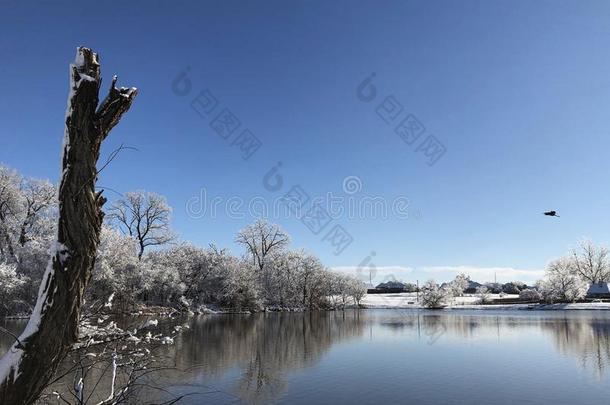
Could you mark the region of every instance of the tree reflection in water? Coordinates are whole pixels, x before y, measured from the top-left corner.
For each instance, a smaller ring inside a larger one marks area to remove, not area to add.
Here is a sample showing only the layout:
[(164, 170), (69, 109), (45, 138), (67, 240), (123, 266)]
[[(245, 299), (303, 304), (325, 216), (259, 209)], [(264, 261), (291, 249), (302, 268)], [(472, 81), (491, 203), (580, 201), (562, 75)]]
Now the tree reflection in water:
[[(610, 364), (610, 314), (604, 311), (479, 311), (445, 310), (441, 311), (413, 310), (348, 310), (335, 312), (265, 313), (246, 315), (210, 315), (178, 320), (166, 319), (159, 323), (159, 328), (172, 328), (174, 324), (188, 323), (190, 327), (177, 338), (174, 345), (164, 348), (169, 368), (155, 377), (155, 385), (169, 387), (170, 391), (183, 393), (194, 392), (199, 394), (187, 403), (214, 402), (230, 403), (239, 400), (251, 403), (268, 403), (281, 398), (289, 391), (289, 379), (295, 371), (306, 370), (318, 364), (334, 345), (353, 341), (364, 346), (353, 352), (361, 359), (353, 359), (358, 365), (369, 364), (382, 370), (385, 365), (374, 362), (375, 353), (368, 349), (368, 341), (384, 343), (384, 336), (398, 337), (389, 343), (399, 345), (408, 342), (433, 346), (426, 350), (431, 354), (442, 351), (449, 352), (460, 342), (470, 341), (468, 356), (475, 356), (484, 344), (491, 350), (516, 350), (515, 356), (529, 356), (536, 346), (528, 347), (528, 341), (548, 342), (560, 355), (576, 359), (579, 366), (593, 374), (595, 380), (602, 380)], [(323, 385), (322, 389), (330, 389), (318, 380), (309, 380), (314, 390)], [(11, 343), (2, 336), (0, 346), (7, 347)], [(158, 393), (151, 393), (151, 399), (158, 399)], [(212, 387), (218, 382), (220, 388), (217, 392)], [(16, 324), (10, 325), (12, 330), (20, 329)], [(405, 350), (420, 350), (416, 346)], [(537, 361), (547, 361), (542, 357)]]
[(583, 369), (594, 372), (600, 380), (610, 364), (610, 315), (604, 311), (542, 311), (532, 312), (528, 311), (508, 312), (496, 311), (492, 313), (485, 311), (478, 313), (452, 310), (439, 312), (431, 311), (401, 311), (398, 315), (379, 318), (379, 325), (394, 330), (417, 330), (419, 338), (432, 345), (441, 339), (445, 334), (462, 339), (472, 339), (478, 336), (496, 335), (498, 340), (510, 330), (518, 329), (522, 331), (527, 328), (540, 330), (549, 335), (559, 353), (577, 359)]
[(245, 315), (225, 315), (200, 317), (193, 322), (189, 331), (185, 332), (176, 346), (176, 364), (178, 369), (187, 369), (205, 376), (217, 376), (227, 372), (236, 365), (242, 369), (242, 373), (235, 386), (235, 395), (249, 402), (262, 403), (278, 397), (285, 391), (287, 384), (285, 378), (289, 371), (310, 367), (320, 360), (333, 344), (361, 336), (365, 328), (365, 318), (360, 311), (331, 312), (277, 313)]
[(566, 318), (558, 319), (554, 322), (543, 323), (543, 329), (551, 334), (555, 345), (559, 352), (564, 355), (576, 358), (584, 369), (593, 371), (600, 380), (604, 375), (610, 362), (610, 323), (607, 317), (601, 317), (593, 315), (589, 317)]

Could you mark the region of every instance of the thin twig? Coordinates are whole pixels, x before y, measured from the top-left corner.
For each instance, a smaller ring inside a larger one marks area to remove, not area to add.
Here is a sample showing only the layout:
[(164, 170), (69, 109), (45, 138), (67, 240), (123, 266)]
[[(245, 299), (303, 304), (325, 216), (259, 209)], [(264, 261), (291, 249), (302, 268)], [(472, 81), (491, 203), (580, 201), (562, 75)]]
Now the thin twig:
[[(101, 173), (118, 155), (122, 150), (132, 150), (139, 151), (137, 148), (129, 146), (124, 146), (124, 144), (121, 144), (118, 148), (112, 151), (109, 155), (106, 161), (99, 170), (95, 170), (97, 171), (93, 177), (95, 177)], [(76, 195), (80, 194), (88, 182), (85, 182), (80, 188)], [(92, 178), (88, 181), (93, 180), (93, 178)]]
[(20, 349), (24, 349), (24, 345), (23, 344), (19, 339), (19, 337), (11, 332), (5, 328), (0, 326), (0, 332), (3, 332), (9, 335), (14, 338), (17, 343), (18, 343), (17, 348)]

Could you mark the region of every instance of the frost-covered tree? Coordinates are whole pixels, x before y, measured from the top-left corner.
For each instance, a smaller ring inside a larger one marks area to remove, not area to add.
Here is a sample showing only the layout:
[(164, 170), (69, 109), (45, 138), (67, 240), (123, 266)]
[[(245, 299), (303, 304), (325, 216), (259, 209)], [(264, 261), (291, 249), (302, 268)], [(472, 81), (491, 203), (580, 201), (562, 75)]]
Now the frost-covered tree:
[(56, 207), (56, 187), (48, 181), (32, 179), (22, 181), (23, 208), (21, 213), (23, 213), (20, 225), (18, 243), (23, 247), (28, 242), (44, 234), (48, 228), (47, 220), (50, 214), (48, 211)]
[(246, 248), (248, 254), (254, 265), (262, 272), (263, 272), (268, 256), (276, 252), (280, 251), (288, 245), (290, 241), (289, 235), (277, 224), (269, 224), (266, 220), (260, 219), (252, 224), (241, 230), (236, 237), (235, 241)]
[(344, 308), (348, 303), (350, 296), (350, 280), (348, 276), (344, 274), (338, 273), (329, 272), (327, 276), (328, 290), (329, 288), (328, 295), (331, 297), (333, 306), (338, 307)]
[(519, 292), (519, 297), (521, 300), (530, 301), (539, 301), (543, 298), (540, 292), (534, 289), (525, 289)]
[[(32, 179), (25, 179), (17, 172), (5, 166), (0, 165), (0, 259), (8, 262), (21, 263), (23, 254), (27, 256), (32, 246), (26, 246), (27, 242), (40, 243), (46, 243), (45, 249), (48, 249), (48, 241), (54, 228), (53, 223), (56, 219), (56, 190), (54, 185), (47, 181)], [(26, 267), (20, 266), (17, 272), (21, 272)]]
[(23, 178), (19, 173), (5, 166), (0, 165), (0, 262), (16, 264), (16, 272), (19, 277), (28, 280), (19, 293), (19, 301), (23, 304), (21, 309), (17, 310), (20, 314), (23, 308), (33, 305), (37, 295), (37, 287), (40, 282), (49, 257), (48, 252), (51, 242), (55, 237), (57, 210), (55, 187), (47, 181)]
[(328, 278), (324, 276), (324, 267), (317, 257), (301, 251), (298, 260), (298, 268), (297, 281), (300, 291), (300, 297), (302, 306), (312, 308), (321, 304), (321, 297), (325, 297), (324, 292), (329, 286)]
[(137, 267), (145, 278), (142, 282), (143, 287), (138, 294), (139, 300), (145, 304), (169, 306), (184, 310), (198, 310), (201, 305), (214, 304), (236, 308), (259, 309), (263, 295), (258, 275), (253, 271), (250, 263), (242, 261), (219, 249), (214, 246), (204, 249), (187, 244), (182, 244), (169, 249), (153, 251), (145, 254)]
[(223, 264), (223, 271), (225, 276), (221, 280), (221, 288), (218, 296), (220, 304), (230, 307), (240, 309), (260, 309), (262, 305), (260, 286), (257, 275), (244, 262), (232, 257)]
[(15, 230), (18, 225), (20, 213), (22, 209), (22, 203), (23, 197), (20, 191), (21, 176), (15, 171), (4, 166), (0, 165), (0, 260), (15, 262), (17, 260), (14, 247), (15, 243), (14, 238)]
[(328, 294), (332, 297), (333, 305), (343, 308), (352, 303), (359, 305), (360, 301), (366, 293), (366, 286), (364, 282), (353, 276), (345, 274), (328, 271), (325, 272), (329, 290)]
[(361, 280), (356, 277), (350, 277), (349, 284), (349, 295), (353, 298), (356, 305), (360, 305), (361, 301), (367, 293), (367, 288), (365, 283)]
[(19, 294), (22, 288), (28, 279), (21, 276), (17, 273), (15, 264), (0, 263), (0, 314), (5, 315), (9, 313), (13, 310), (20, 300)]
[(109, 221), (116, 224), (123, 233), (132, 237), (138, 242), (139, 249), (138, 258), (141, 259), (146, 248), (150, 246), (158, 246), (166, 244), (173, 240), (174, 236), (170, 228), (170, 220), (171, 208), (164, 197), (153, 193), (141, 191), (127, 192), (123, 198), (115, 201), (109, 211), (108, 217)]
[(481, 286), (477, 287), (476, 292), (476, 296), (478, 297), (480, 305), (481, 304), (485, 304), (490, 302), (491, 298), (492, 291), (486, 284), (485, 286)]
[(51, 257), (41, 283), (37, 301), (25, 329), (14, 344), (0, 360), (0, 403), (13, 404), (33, 404), (50, 380), (58, 366), (77, 339), (80, 311), (95, 259), (103, 217), (101, 208), (105, 201), (100, 192), (96, 192), (95, 187), (98, 172), (96, 167), (102, 142), (128, 109), (137, 93), (136, 88), (116, 88), (116, 76), (112, 81), (110, 92), (100, 104), (99, 93), (101, 82), (98, 56), (88, 48), (80, 47), (77, 51), (75, 63), (70, 66), (70, 90), (66, 115), (61, 177), (58, 196), (59, 210), (56, 242), (51, 246)]
[(147, 257), (142, 265), (146, 267), (146, 277), (149, 279), (145, 291), (146, 302), (157, 305), (170, 306), (174, 303), (179, 303), (187, 288), (186, 284), (182, 281), (179, 274), (174, 268), (165, 266), (158, 262)]
[(447, 288), (440, 288), (434, 280), (429, 280), (421, 287), (420, 299), (423, 306), (429, 308), (433, 309), (442, 307), (452, 298), (451, 291)]
[(105, 301), (112, 295), (115, 309), (126, 310), (133, 305), (144, 284), (144, 277), (138, 265), (137, 251), (137, 242), (132, 238), (104, 224), (102, 227), (95, 265), (90, 286), (88, 292), (91, 297), (91, 302)]
[(458, 297), (462, 296), (464, 292), (468, 287), (470, 282), (470, 278), (466, 275), (462, 273), (460, 273), (449, 283), (449, 287), (453, 296)]
[(568, 256), (562, 257), (552, 262), (547, 266), (545, 278), (537, 283), (537, 288), (545, 300), (551, 302), (572, 302), (584, 298), (589, 284), (594, 283), (610, 282), (610, 260), (608, 248), (596, 244), (589, 240), (583, 240)]
[(194, 304), (203, 303), (207, 300), (208, 293), (217, 289), (220, 265), (226, 253), (215, 249), (204, 249), (188, 244), (183, 244), (164, 251), (151, 252), (147, 260), (156, 262), (160, 266), (170, 269), (176, 272), (181, 283), (185, 286), (184, 293), (185, 298), (190, 302)]
[[(263, 295), (267, 303), (277, 305), (280, 301), (284, 301), (283, 297), (277, 297), (278, 293), (283, 293), (283, 291), (277, 291), (273, 288), (284, 279), (280, 272), (285, 268), (278, 266), (277, 262), (283, 260), (282, 254), (290, 241), (289, 235), (277, 224), (271, 224), (261, 218), (240, 231), (235, 238), (235, 242), (244, 247), (246, 251), (246, 259), (251, 265), (247, 266), (254, 270), (261, 284)], [(271, 265), (275, 261), (275, 265)]]
[(583, 281), (594, 283), (610, 282), (610, 261), (609, 252), (607, 247), (595, 245), (591, 240), (584, 240), (579, 245), (578, 249), (573, 250), (571, 256), (571, 263), (570, 265)]
[(268, 281), (265, 285), (264, 295), (267, 302), (273, 305), (278, 305), (282, 307), (296, 307), (300, 305), (298, 298), (300, 292), (299, 285), (299, 265), (304, 253), (301, 251), (282, 250), (273, 253), (268, 257), (266, 265), (266, 274), (268, 274)]
[(230, 254), (224, 249), (219, 249), (213, 244), (206, 251), (206, 262), (211, 268), (211, 274), (203, 278), (201, 274), (198, 276), (201, 283), (198, 289), (199, 299), (196, 303), (218, 303), (227, 299), (228, 295), (235, 286), (241, 286), (236, 292), (241, 296), (238, 301), (249, 305), (253, 308), (260, 306), (260, 299), (261, 293), (258, 279), (248, 264), (236, 258)]
[(547, 266), (545, 278), (539, 282), (537, 287), (545, 300), (551, 302), (559, 301), (564, 302), (571, 302), (583, 298), (586, 293), (588, 285), (581, 277), (581, 273), (575, 269), (574, 259), (571, 257), (563, 257), (552, 262)]
[(307, 302), (306, 306), (310, 309), (318, 309), (328, 306), (328, 301), (327, 299), (330, 294), (330, 271), (321, 265), (317, 266), (320, 262), (316, 259), (317, 263), (313, 262), (314, 265), (313, 270), (308, 277), (307, 296)]
[(36, 235), (31, 234), (24, 246), (16, 244), (15, 251), (18, 258), (17, 269), (18, 275), (28, 279), (21, 292), (20, 298), (32, 308), (38, 296), (38, 289), (49, 260), (49, 247), (53, 245), (53, 240), (56, 236), (56, 224), (52, 222), (52, 218), (46, 218), (42, 221), (38, 221)]

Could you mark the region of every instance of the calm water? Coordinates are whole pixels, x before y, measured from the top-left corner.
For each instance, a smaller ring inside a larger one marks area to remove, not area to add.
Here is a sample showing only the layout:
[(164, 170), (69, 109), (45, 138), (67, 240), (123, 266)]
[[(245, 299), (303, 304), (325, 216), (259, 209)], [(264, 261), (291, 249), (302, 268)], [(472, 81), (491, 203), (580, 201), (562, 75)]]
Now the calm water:
[(610, 398), (610, 314), (602, 311), (457, 311), (354, 310), (342, 312), (303, 313), (280, 313), (245, 315), (221, 315), (197, 317), (186, 321), (190, 326), (166, 352), (180, 370), (161, 373), (158, 382), (176, 393), (197, 393), (180, 402), (187, 404), (212, 403), (373, 403), (396, 402), (424, 404), (578, 404), (583, 403), (606, 404)]

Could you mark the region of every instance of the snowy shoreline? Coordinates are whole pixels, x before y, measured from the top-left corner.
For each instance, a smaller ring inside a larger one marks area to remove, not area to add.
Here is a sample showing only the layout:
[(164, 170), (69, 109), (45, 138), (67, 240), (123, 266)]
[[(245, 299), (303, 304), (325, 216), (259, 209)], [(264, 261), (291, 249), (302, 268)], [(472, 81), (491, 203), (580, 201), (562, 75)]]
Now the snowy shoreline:
[[(434, 309), (435, 311), (442, 310), (557, 310), (610, 310), (610, 302), (565, 303), (547, 304), (522, 303), (500, 304), (475, 304), (478, 298), (473, 296), (456, 297), (453, 303), (442, 308)], [(182, 312), (174, 308), (153, 306), (144, 308), (138, 312), (116, 313), (112, 315), (139, 317), (155, 317), (190, 315), (220, 315), (243, 314), (279, 312), (308, 312), (307, 308), (296, 308), (268, 307), (258, 310), (241, 310), (222, 308), (201, 308), (195, 311)], [(368, 294), (362, 300), (359, 306), (347, 304), (346, 309), (410, 309), (414, 310), (429, 309), (417, 303), (415, 293), (394, 293), (390, 294)], [(27, 320), (30, 316), (21, 314), (22, 315), (8, 315), (3, 318), (7, 320)], [(341, 311), (340, 306), (332, 309), (323, 309), (320, 311)], [(513, 298), (513, 296), (505, 296), (505, 298)]]
[[(452, 310), (610, 310), (610, 302), (565, 303), (549, 304), (516, 303), (504, 304), (476, 304), (478, 298), (474, 296), (456, 297), (453, 303), (444, 307), (443, 309)], [(417, 302), (415, 293), (395, 293), (393, 294), (368, 294), (361, 300), (361, 308), (368, 309), (420, 309), (425, 308)], [(518, 298), (517, 295), (508, 295), (503, 298)], [(491, 299), (500, 297), (496, 295)]]

